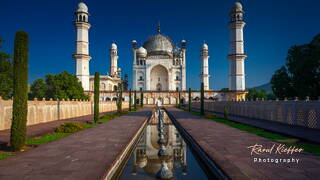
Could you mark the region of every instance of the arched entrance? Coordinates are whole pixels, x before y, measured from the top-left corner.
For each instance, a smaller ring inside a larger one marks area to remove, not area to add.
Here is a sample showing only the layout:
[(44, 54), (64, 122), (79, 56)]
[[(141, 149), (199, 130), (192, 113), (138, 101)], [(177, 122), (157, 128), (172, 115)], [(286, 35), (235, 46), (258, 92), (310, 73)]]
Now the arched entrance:
[(157, 91), (167, 91), (168, 89), (168, 72), (166, 68), (164, 66), (160, 65), (157, 65), (151, 69), (150, 78), (151, 76), (150, 83), (150, 90)]
[(158, 91), (162, 91), (162, 85), (159, 83), (158, 82), (156, 89)]

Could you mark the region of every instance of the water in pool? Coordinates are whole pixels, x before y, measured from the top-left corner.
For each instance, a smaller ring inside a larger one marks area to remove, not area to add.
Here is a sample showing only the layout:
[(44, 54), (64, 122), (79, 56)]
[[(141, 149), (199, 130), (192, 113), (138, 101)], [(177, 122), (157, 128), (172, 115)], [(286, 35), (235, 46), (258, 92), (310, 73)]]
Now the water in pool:
[[(189, 148), (164, 111), (156, 111), (142, 134), (136, 147), (132, 153), (120, 176), (120, 179), (125, 180), (150, 180), (161, 179), (196, 180), (208, 179), (206, 175), (200, 166)], [(164, 150), (166, 155), (159, 155), (159, 150)], [(162, 170), (162, 172), (158, 171)]]

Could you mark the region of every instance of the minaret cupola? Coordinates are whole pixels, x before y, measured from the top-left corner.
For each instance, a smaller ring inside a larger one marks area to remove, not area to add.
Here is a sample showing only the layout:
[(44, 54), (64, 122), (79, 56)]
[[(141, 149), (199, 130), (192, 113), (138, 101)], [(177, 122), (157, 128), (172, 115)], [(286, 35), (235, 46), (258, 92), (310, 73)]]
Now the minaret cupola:
[(233, 8), (232, 8), (230, 13), (231, 21), (231, 22), (238, 21), (243, 21), (243, 16), (244, 12), (242, 8), (242, 6), (240, 2), (236, 2), (235, 4), (234, 2)]
[(88, 18), (89, 14), (88, 12), (88, 8), (85, 3), (81, 2), (78, 5), (78, 6), (77, 10), (75, 14), (76, 14), (76, 22), (88, 22)]

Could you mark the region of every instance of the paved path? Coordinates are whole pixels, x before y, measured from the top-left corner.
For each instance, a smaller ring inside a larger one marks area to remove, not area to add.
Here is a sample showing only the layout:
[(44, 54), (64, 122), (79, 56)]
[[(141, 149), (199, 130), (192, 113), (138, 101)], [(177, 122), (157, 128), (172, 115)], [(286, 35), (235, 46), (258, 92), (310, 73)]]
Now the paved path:
[[(92, 121), (93, 119), (93, 115), (85, 115), (87, 116), (82, 116), (74, 118), (70, 118), (66, 119), (58, 120), (50, 122), (42, 123), (34, 125), (28, 126), (27, 129), (27, 137), (34, 137), (39, 136), (43, 134), (54, 132), (57, 127), (66, 122), (74, 121), (81, 122)], [(7, 144), (10, 140), (10, 129), (8, 130), (1, 130), (0, 133), (0, 144)], [(115, 111), (111, 112), (108, 112), (100, 113), (100, 116), (102, 116), (107, 113), (114, 113)]]
[[(295, 126), (282, 123), (264, 120), (259, 119), (255, 119), (244, 117), (235, 116), (229, 115), (228, 119), (232, 121), (233, 121), (254, 126), (260, 128), (279, 133), (295, 137), (309, 141), (320, 143), (320, 130), (318, 129), (314, 129), (308, 128), (301, 126)], [(218, 115), (218, 116), (223, 118), (223, 113), (214, 112), (208, 111), (206, 111), (206, 113), (210, 113)], [(192, 109), (199, 112), (201, 110), (197, 109)]]
[[(230, 127), (224, 125), (192, 114), (175, 108), (167, 108), (168, 111), (174, 116), (177, 121), (200, 146), (208, 155), (212, 159), (216, 162), (225, 173), (232, 179), (288, 179), (292, 180), (315, 179), (319, 179), (320, 175), (319, 166), (320, 168), (320, 158), (312, 155), (306, 152), (290, 154), (275, 154), (276, 148), (272, 151), (274, 153), (264, 153), (259, 155), (255, 154), (251, 155), (251, 150), (247, 147), (257, 144), (263, 145), (264, 148), (270, 148), (275, 144), (277, 147), (279, 144), (264, 138)], [(254, 158), (260, 158), (262, 159), (269, 158), (269, 162), (272, 159), (299, 159), (299, 163), (263, 163), (253, 162)]]
[(151, 109), (149, 108), (145, 108), (138, 111), (127, 114), (108, 122), (74, 134), (50, 143), (42, 145), (38, 147), (25, 152), (20, 153), (16, 155), (0, 161), (0, 180), (23, 180), (27, 179), (34, 180), (55, 180), (59, 179), (78, 180), (97, 180), (102, 178), (115, 161), (120, 154), (150, 115)]

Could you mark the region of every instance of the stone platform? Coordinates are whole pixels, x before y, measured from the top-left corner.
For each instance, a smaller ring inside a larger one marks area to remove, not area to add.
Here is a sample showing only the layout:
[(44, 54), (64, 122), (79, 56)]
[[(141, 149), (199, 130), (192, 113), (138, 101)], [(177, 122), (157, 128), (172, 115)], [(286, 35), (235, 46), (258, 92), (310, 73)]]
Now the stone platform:
[[(288, 179), (292, 180), (315, 179), (319, 179), (320, 173), (319, 169), (320, 165), (320, 158), (311, 154), (306, 152), (290, 154), (283, 153), (281, 154), (276, 154), (276, 148), (279, 144), (279, 143), (233, 128), (192, 114), (172, 107), (166, 107), (168, 111), (184, 129), (194, 140), (218, 166), (230, 179)], [(271, 148), (274, 144), (275, 146), (272, 153), (252, 154), (251, 156), (251, 149), (247, 147), (255, 145), (256, 144), (261, 145), (265, 148)], [(263, 159), (278, 159), (278, 163), (264, 162), (254, 162), (254, 158)], [(280, 163), (279, 159), (293, 159), (299, 159), (299, 163)]]
[(151, 108), (145, 108), (138, 111), (127, 114), (113, 120), (74, 134), (50, 143), (42, 145), (36, 148), (16, 155), (0, 161), (0, 179), (3, 180), (29, 179), (36, 180), (50, 180), (63, 179), (74, 180), (103, 179), (122, 153), (126, 147), (151, 114)]

